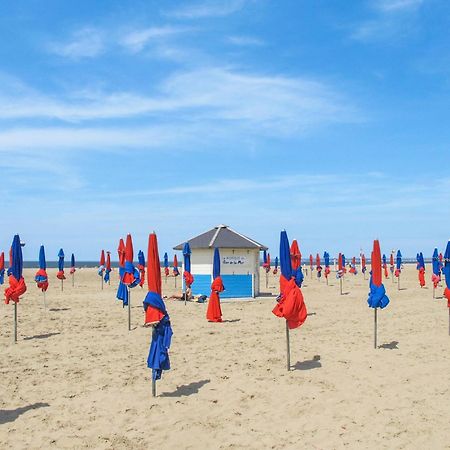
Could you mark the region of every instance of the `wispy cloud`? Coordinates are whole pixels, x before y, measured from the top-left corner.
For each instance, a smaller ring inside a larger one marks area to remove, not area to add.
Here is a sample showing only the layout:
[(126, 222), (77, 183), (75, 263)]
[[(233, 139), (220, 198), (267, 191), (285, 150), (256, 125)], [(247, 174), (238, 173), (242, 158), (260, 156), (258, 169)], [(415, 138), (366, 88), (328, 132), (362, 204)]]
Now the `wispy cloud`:
[(242, 9), (249, 0), (208, 0), (210, 1), (205, 1), (193, 3), (165, 12), (167, 16), (179, 19), (196, 19), (227, 16), (236, 12)]
[[(274, 135), (297, 135), (317, 126), (335, 122), (351, 122), (360, 121), (357, 110), (350, 100), (330, 86), (312, 79), (250, 73), (246, 73), (224, 67), (207, 67), (175, 73), (161, 82), (152, 96), (135, 93), (121, 92), (104, 94), (96, 92), (74, 92), (53, 98), (22, 87), (13, 91), (10, 84), (4, 93), (0, 91), (0, 119), (46, 119), (75, 123), (123, 119), (131, 117), (157, 117), (162, 124), (157, 127), (158, 143), (167, 142), (167, 135), (178, 135), (191, 129), (197, 132), (202, 129), (218, 130), (232, 124), (236, 134), (240, 132)], [(86, 146), (109, 142), (114, 146), (120, 145), (129, 138), (129, 143), (136, 142), (136, 135), (148, 139), (156, 127), (144, 125), (141, 129), (147, 132), (116, 125), (113, 129), (109, 126), (83, 127), (79, 129), (60, 127), (40, 128), (28, 127), (24, 129), (16, 125), (13, 129), (5, 129), (0, 134), (0, 145), (34, 145), (38, 143), (55, 146), (57, 142), (62, 145)]]
[(408, 35), (415, 29), (415, 23), (417, 12), (425, 0), (381, 0), (370, 4), (376, 16), (357, 25), (351, 34), (352, 39), (363, 41), (378, 41), (395, 38), (399, 39)]
[(136, 53), (141, 51), (150, 43), (188, 32), (193, 30), (192, 28), (177, 26), (171, 26), (166, 26), (145, 28), (128, 33), (120, 40), (120, 44), (131, 52)]
[(266, 43), (264, 41), (258, 38), (249, 36), (231, 36), (227, 38), (227, 42), (237, 46), (262, 46)]
[(48, 50), (53, 53), (63, 57), (74, 59), (93, 58), (101, 54), (105, 49), (104, 37), (101, 31), (95, 28), (86, 27), (75, 31), (67, 42), (54, 42), (48, 45)]

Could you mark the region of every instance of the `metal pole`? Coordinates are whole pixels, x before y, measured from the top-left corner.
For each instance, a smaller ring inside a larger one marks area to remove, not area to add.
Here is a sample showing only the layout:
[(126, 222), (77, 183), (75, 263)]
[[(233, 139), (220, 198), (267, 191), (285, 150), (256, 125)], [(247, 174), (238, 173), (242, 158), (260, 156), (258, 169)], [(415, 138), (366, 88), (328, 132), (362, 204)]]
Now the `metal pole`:
[(45, 310), (46, 308), (46, 293), (47, 292), (43, 291), (44, 308)]
[(398, 284), (397, 282), (398, 286), (398, 290), (400, 290), (400, 275), (399, 273), (398, 280)]
[(450, 335), (450, 307), (449, 309), (449, 337)]
[(175, 276), (175, 281), (174, 279), (175, 285), (175, 290), (177, 287), (177, 276)]
[(268, 287), (268, 274), (266, 271), (266, 290)]
[(72, 273), (72, 287), (74, 287), (74, 273)]
[[(155, 397), (156, 397), (156, 381), (153, 377), (153, 369), (152, 372), (152, 396)], [(155, 339), (156, 327), (154, 324), (152, 327), (152, 340), (154, 340)]]
[(290, 371), (290, 365), (291, 367), (290, 360), (290, 335), (289, 330), (288, 323), (286, 320), (286, 342), (287, 360), (287, 370)]
[(127, 288), (128, 294), (128, 330), (131, 331), (131, 290), (128, 286)]
[(63, 279), (61, 279), (61, 291), (63, 291)]
[(103, 274), (101, 276), (101, 289), (102, 291), (104, 287), (103, 284), (104, 286)]
[(17, 340), (17, 302), (14, 302), (14, 341), (16, 344)]
[(435, 299), (435, 288), (433, 285), (433, 299)]
[(326, 278), (326, 283), (328, 287), (328, 275)]
[(374, 348), (377, 349), (377, 308), (375, 308), (374, 311)]
[(340, 282), (340, 295), (343, 295), (343, 280), (341, 275)]

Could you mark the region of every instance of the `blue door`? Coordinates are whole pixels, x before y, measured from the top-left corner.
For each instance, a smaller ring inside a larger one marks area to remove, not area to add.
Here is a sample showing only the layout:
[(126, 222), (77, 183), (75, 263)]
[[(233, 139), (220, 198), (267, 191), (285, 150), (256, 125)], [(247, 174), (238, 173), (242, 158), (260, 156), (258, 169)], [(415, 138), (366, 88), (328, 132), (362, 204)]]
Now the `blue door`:
[[(252, 285), (252, 275), (222, 275), (222, 278), (225, 289), (220, 295), (221, 298), (247, 298), (252, 297), (253, 292)], [(192, 285), (192, 291), (193, 295), (205, 295), (209, 297), (211, 291), (212, 275), (200, 275), (194, 274), (194, 282)], [(184, 285), (184, 279), (183, 281), (183, 287)]]

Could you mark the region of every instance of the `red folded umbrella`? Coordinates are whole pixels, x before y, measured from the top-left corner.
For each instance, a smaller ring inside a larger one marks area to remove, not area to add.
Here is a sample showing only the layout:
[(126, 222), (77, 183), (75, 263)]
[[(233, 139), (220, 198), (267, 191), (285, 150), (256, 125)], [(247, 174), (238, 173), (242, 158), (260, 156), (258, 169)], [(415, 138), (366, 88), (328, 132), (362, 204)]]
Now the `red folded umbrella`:
[[(158, 248), (156, 233), (149, 234), (147, 265), (147, 275), (148, 291), (156, 293), (161, 297), (162, 296), (161, 277), (161, 272)], [(164, 317), (164, 313), (161, 310), (154, 307), (149, 304), (145, 304), (145, 325), (156, 324)]]
[(309, 258), (310, 262), (310, 266), (312, 272), (313, 269), (313, 256), (311, 253)]
[(105, 266), (105, 254), (104, 250), (101, 250), (101, 255), (100, 259), (99, 264), (100, 267)]
[(338, 275), (342, 276), (343, 272), (343, 266), (342, 253), (339, 253), (338, 260)]
[(301, 256), (302, 256), (296, 239), (295, 238), (292, 242), (290, 249), (290, 253), (292, 270), (296, 270), (300, 267), (301, 263)]
[(179, 275), (178, 264), (177, 256), (175, 253), (173, 263), (173, 276), (175, 276), (175, 277)]
[[(133, 264), (133, 259), (134, 255), (133, 248), (132, 238), (130, 234), (128, 234), (126, 238), (125, 253), (125, 267), (129, 266)], [(123, 276), (122, 282), (127, 285), (131, 285), (135, 282), (135, 278), (134, 273), (129, 270), (128, 271), (126, 270)]]
[(125, 245), (123, 239), (121, 238), (119, 242), (118, 251), (119, 261), (119, 265), (120, 267), (124, 267), (125, 265)]

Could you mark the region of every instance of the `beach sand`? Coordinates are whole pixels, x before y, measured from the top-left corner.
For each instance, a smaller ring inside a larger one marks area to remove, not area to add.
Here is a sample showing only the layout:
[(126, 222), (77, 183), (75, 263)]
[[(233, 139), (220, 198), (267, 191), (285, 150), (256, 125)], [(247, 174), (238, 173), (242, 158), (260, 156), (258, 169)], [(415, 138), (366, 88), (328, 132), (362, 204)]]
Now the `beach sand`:
[[(426, 274), (428, 287), (420, 290), (414, 265), (409, 265), (403, 272), (400, 292), (390, 279), (384, 281), (392, 304), (378, 313), (379, 349), (373, 349), (373, 310), (367, 307), (368, 282), (361, 276), (345, 275), (344, 295), (340, 296), (338, 280), (330, 278), (330, 286), (306, 276), (303, 291), (310, 316), (303, 326), (291, 332), (291, 372), (286, 371), (285, 340), (285, 322), (270, 313), (276, 300), (268, 296), (254, 301), (225, 302), (222, 306), (224, 323), (214, 324), (205, 322), (206, 304), (166, 301), (174, 331), (171, 352), (172, 369), (157, 384), (158, 397), (151, 397), (151, 372), (146, 366), (151, 330), (142, 327), (143, 318), (142, 305), (146, 292), (138, 287), (132, 291), (132, 332), (127, 331), (127, 311), (115, 299), (117, 272), (112, 273), (112, 283), (102, 291), (95, 269), (77, 270), (74, 289), (68, 276), (63, 293), (53, 270), (48, 270), (51, 283), (47, 296), (47, 311), (43, 307), (42, 295), (33, 282), (34, 270), (25, 270), (28, 291), (19, 305), (19, 336), (17, 345), (12, 342), (13, 305), (0, 304), (0, 448), (46, 448), (144, 449), (301, 448), (323, 449), (346, 448), (392, 448), (439, 449), (450, 448), (450, 338), (448, 334), (448, 311), (444, 299), (433, 300), (429, 266)], [(171, 278), (162, 286), (166, 295), (175, 292)], [(278, 281), (270, 275), (269, 292), (278, 293)]]

